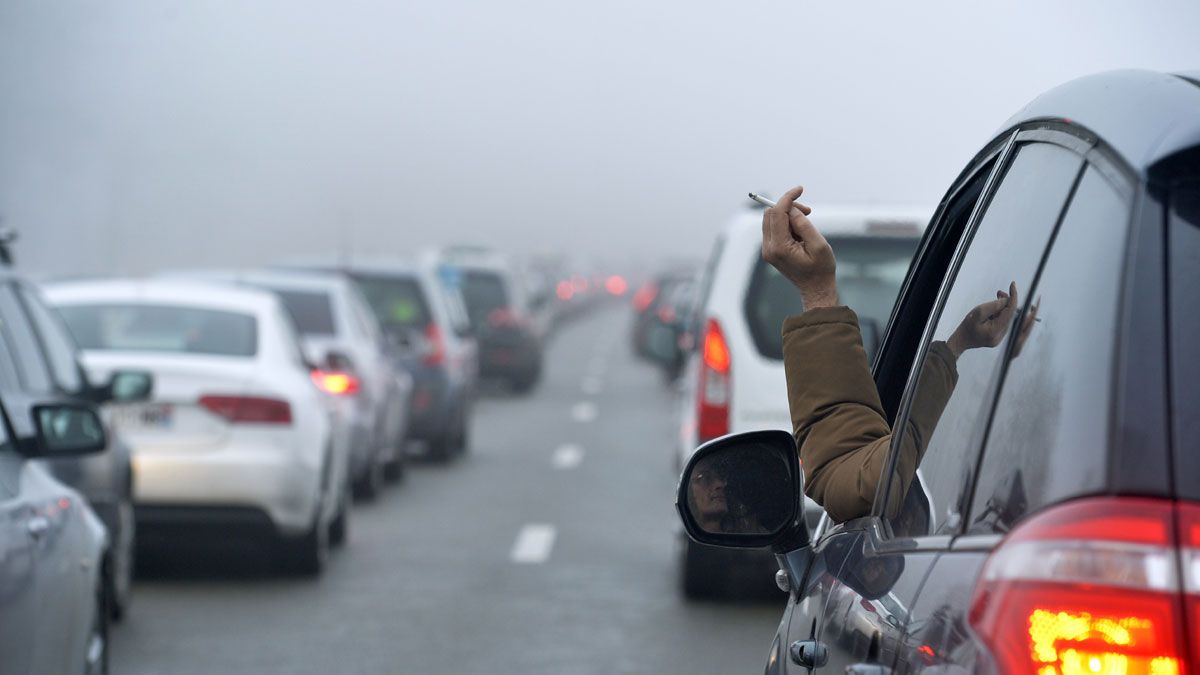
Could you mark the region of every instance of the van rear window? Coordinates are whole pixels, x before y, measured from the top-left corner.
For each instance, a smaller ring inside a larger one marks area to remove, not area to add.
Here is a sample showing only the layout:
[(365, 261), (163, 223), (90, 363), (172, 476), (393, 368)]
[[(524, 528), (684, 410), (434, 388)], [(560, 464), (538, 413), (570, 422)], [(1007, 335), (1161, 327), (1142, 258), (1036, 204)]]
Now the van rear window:
[(1200, 433), (1200, 417), (1194, 413), (1200, 409), (1200, 301), (1196, 292), (1200, 287), (1200, 177), (1176, 184), (1170, 195), (1169, 262), (1170, 298), (1170, 377), (1173, 415), (1173, 446), (1178, 469), (1176, 484), (1180, 497), (1195, 500), (1200, 498), (1200, 458), (1195, 451)]
[(429, 309), (420, 285), (415, 279), (396, 276), (357, 274), (355, 280), (379, 322), (385, 329), (400, 328), (423, 328), (432, 321)]
[(319, 335), (336, 335), (331, 299), (328, 293), (270, 289), (275, 292), (291, 315), (298, 331), (304, 336)]
[(60, 305), (59, 309), (80, 348), (87, 350), (168, 352), (243, 357), (253, 357), (257, 352), (257, 319), (251, 315), (229, 311), (180, 306), (143, 304)]
[[(869, 356), (873, 357), (918, 244), (919, 237), (842, 237), (830, 236), (829, 240), (837, 258), (837, 278), (840, 300), (858, 314)], [(756, 262), (745, 301), (745, 315), (756, 348), (764, 358), (782, 360), (782, 323), (788, 317), (803, 312), (803, 306), (795, 286), (756, 254)]]

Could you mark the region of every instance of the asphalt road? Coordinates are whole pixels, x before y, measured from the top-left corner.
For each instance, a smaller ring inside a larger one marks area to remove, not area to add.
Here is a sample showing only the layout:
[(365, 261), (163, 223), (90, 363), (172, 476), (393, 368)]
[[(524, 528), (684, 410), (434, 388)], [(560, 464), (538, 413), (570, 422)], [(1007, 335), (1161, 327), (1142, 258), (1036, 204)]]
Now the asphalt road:
[(262, 551), (186, 551), (171, 559), (155, 559), (153, 573), (138, 579), (129, 616), (113, 630), (113, 673), (320, 673), (761, 673), (785, 597), (754, 603), (688, 603), (678, 593), (675, 542), (672, 396), (653, 369), (635, 360), (628, 347), (629, 309), (612, 305), (564, 326), (549, 344), (544, 382), (527, 397), (490, 392), (477, 405), (470, 455), (448, 465), (416, 464), (403, 483), (353, 511), (349, 545), (336, 553), (320, 580), (278, 578), (268, 573)]

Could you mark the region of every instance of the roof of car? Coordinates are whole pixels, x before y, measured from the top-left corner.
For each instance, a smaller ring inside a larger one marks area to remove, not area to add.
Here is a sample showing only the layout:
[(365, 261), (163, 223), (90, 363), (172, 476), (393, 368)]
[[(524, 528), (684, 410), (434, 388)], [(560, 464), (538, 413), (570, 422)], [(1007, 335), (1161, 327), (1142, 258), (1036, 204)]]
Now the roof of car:
[(1066, 121), (1083, 126), (1104, 140), (1138, 172), (1143, 172), (1158, 161), (1187, 148), (1200, 144), (1200, 73), (1169, 74), (1143, 70), (1119, 70), (1083, 77), (1046, 91), (1013, 115), (1004, 126), (1003, 131), (1022, 123), (1041, 119)]
[(60, 282), (43, 285), (43, 291), (52, 304), (86, 304), (113, 301), (193, 306), (237, 310), (257, 313), (277, 306), (277, 299), (268, 291), (198, 281), (167, 279), (145, 279), (139, 278)]
[(380, 257), (357, 258), (347, 261), (330, 258), (309, 258), (290, 260), (270, 267), (270, 269), (284, 271), (310, 270), (348, 274), (367, 273), (384, 275), (391, 274), (410, 276), (421, 271), (421, 264), (412, 259), (403, 257)]
[(206, 281), (239, 285), (269, 287), (275, 289), (284, 288), (292, 290), (332, 291), (344, 287), (348, 282), (343, 276), (334, 271), (307, 269), (254, 269), (250, 270), (197, 270), (168, 273), (165, 278), (176, 278), (184, 280)]

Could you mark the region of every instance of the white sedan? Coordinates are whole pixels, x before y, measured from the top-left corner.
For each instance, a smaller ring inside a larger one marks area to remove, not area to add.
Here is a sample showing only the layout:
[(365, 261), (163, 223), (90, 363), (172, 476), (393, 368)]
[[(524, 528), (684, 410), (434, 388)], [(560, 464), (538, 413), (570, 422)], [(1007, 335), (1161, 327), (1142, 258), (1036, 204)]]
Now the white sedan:
[(306, 363), (290, 318), (272, 293), (219, 285), (157, 280), (120, 280), (49, 285), (44, 293), (66, 320), (80, 347), (88, 374), (102, 382), (116, 369), (151, 371), (155, 389), (149, 401), (114, 408), (111, 420), (132, 448), (138, 527), (187, 529), (216, 525), (222, 533), (237, 530), (276, 536), (282, 567), (305, 574), (320, 574), (330, 546), (345, 537), (348, 501), (347, 478), (348, 451), (335, 404), (313, 382), (324, 375)]

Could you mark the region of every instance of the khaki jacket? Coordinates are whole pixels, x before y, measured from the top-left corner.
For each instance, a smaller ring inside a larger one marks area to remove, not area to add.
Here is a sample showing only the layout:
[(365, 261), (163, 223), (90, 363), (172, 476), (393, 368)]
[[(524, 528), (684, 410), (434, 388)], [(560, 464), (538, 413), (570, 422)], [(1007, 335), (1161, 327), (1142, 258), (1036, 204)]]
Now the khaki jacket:
[[(823, 507), (834, 521), (841, 522), (870, 514), (892, 443), (892, 434), (869, 369), (856, 314), (847, 307), (817, 308), (787, 319), (783, 326), (783, 349), (791, 418), (805, 478), (805, 493)], [(895, 470), (901, 489), (891, 490), (887, 512), (894, 515), (911, 483), (928, 442), (958, 379), (954, 355), (942, 341), (932, 343), (905, 429)]]

